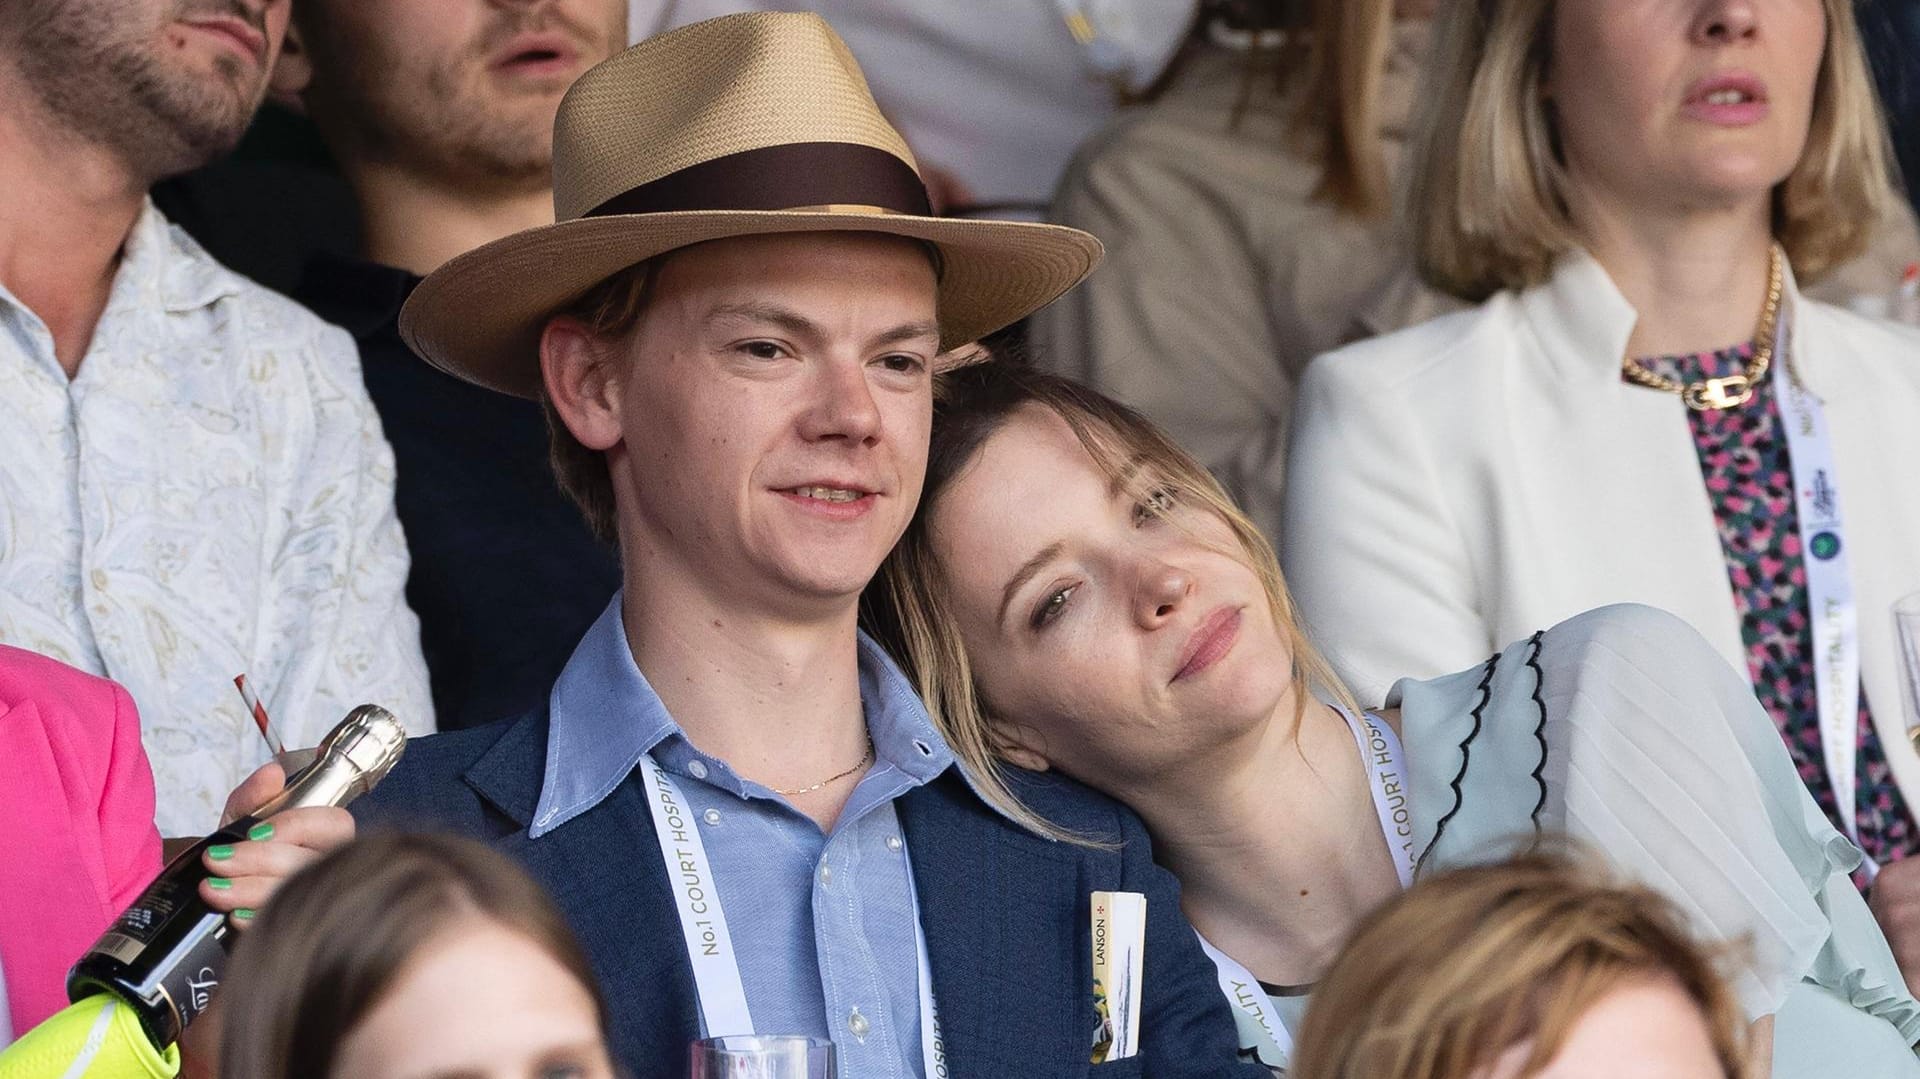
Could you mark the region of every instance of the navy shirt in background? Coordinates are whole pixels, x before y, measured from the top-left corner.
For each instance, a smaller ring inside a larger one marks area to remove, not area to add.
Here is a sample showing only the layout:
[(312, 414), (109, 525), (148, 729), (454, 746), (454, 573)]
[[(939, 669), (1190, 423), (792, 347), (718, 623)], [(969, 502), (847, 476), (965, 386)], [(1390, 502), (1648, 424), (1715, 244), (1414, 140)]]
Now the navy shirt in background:
[(396, 505), (412, 559), (405, 597), (419, 619), (439, 730), (464, 729), (540, 707), (575, 646), (619, 587), (617, 553), (594, 539), (577, 510), (558, 488), (550, 469), (546, 425), (538, 404), (480, 388), (433, 368), (413, 354), (398, 336), (398, 310), (420, 278), (385, 265), (321, 254), (311, 259), (294, 297), (325, 319), (346, 329), (358, 342), (366, 384), (396, 458)]

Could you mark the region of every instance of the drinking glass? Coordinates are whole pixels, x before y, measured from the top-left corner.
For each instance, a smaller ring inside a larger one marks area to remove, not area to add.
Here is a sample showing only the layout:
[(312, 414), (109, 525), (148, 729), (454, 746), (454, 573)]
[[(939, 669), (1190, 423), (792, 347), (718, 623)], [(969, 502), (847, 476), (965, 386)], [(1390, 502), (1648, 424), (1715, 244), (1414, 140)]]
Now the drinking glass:
[(1903, 689), (1904, 719), (1911, 736), (1920, 729), (1920, 591), (1903, 597), (1894, 604), (1893, 611), (1897, 633), (1897, 645), (1904, 677)]
[(835, 1079), (835, 1056), (832, 1041), (801, 1036), (757, 1035), (737, 1035), (696, 1040), (690, 1047), (690, 1079)]

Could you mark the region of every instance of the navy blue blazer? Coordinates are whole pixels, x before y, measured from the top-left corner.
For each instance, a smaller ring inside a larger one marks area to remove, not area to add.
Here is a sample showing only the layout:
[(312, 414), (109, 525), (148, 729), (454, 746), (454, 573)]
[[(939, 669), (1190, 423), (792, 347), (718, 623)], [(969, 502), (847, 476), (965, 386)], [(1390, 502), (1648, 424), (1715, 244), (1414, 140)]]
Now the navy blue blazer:
[[(1060, 777), (1017, 772), (1015, 789), (1035, 811), (1076, 832), (1119, 839), (1113, 851), (1047, 840), (1018, 828), (978, 799), (955, 770), (897, 801), (917, 884), (950, 1074), (960, 1079), (1028, 1077), (1228, 1077), (1268, 1079), (1266, 1068), (1238, 1061), (1236, 1028), (1211, 965), (1181, 913), (1175, 878), (1152, 862), (1145, 828), (1124, 806)], [(682, 1078), (687, 1072), (687, 1043), (701, 1036), (694, 982), (638, 772), (599, 805), (536, 841), (527, 834), (543, 780), (548, 718), (544, 707), (514, 720), (415, 740), (385, 783), (351, 807), (362, 827), (449, 831), (483, 840), (521, 862), (554, 895), (590, 958), (607, 1000), (613, 1053), (636, 1077)], [(1095, 1017), (1091, 991), (1090, 892), (1097, 890), (1138, 890), (1149, 897), (1140, 1057), (1097, 1065), (1088, 1063)], [(729, 917), (753, 917), (751, 897), (729, 897)]]

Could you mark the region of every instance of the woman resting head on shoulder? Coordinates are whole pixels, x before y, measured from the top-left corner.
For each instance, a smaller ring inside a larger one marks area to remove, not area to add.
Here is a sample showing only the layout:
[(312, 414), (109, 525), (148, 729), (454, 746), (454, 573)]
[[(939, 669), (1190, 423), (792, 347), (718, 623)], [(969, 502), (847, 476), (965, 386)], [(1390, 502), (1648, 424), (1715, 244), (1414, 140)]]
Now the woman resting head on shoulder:
[(1293, 1079), (1612, 1079), (1746, 1079), (1745, 1026), (1736, 999), (1710, 955), (1693, 940), (1675, 906), (1649, 888), (1611, 884), (1597, 867), (1544, 851), (1437, 874), (1369, 916), (1329, 972), (1305, 1018)]
[(1758, 1024), (1781, 1011), (1818, 1016), (1773, 1044), (1776, 1076), (1823, 1075), (1838, 1040), (1870, 1071), (1892, 1058), (1919, 1076), (1920, 1004), (1908, 996), (1849, 874), (1858, 859), (1810, 802), (1752, 690), (1689, 628), (1653, 608), (1617, 605), (1530, 635), (1471, 668), (1431, 681), (1401, 680), (1378, 713), (1359, 711), (1297, 623), (1271, 549), (1205, 470), (1139, 415), (1076, 383), (991, 361), (942, 376), (921, 509), (863, 603), (869, 629), (898, 656), (977, 788), (1008, 813), (1059, 836), (1018, 802), (1013, 770), (1057, 769), (1134, 807), (1152, 833), (1156, 857), (1182, 881), (1182, 907), (1213, 955), (1248, 1052), (1281, 1067), (1314, 984), (1364, 916), (1424, 871), (1485, 861), (1521, 833), (1565, 833), (1605, 855), (1616, 872), (1660, 884), (1689, 917), (1721, 939), (1753, 938), (1762, 960), (1738, 985), (1746, 1018)]
[(242, 939), (224, 985), (220, 1074), (228, 1079), (395, 1079), (457, 1075), (465, 1079), (608, 1079), (615, 1075), (605, 1038), (603, 1005), (591, 968), (558, 911), (537, 884), (507, 858), (478, 843), (453, 837), (386, 833), (359, 839), (290, 878)]

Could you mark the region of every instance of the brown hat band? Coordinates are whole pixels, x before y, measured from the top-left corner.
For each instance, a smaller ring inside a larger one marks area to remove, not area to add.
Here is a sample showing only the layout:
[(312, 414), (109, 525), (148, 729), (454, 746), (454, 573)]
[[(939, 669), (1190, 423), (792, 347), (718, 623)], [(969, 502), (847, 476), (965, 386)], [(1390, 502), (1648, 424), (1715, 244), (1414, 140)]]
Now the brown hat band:
[(769, 146), (730, 154), (684, 168), (610, 198), (586, 213), (584, 217), (692, 211), (775, 211), (815, 205), (858, 204), (916, 216), (932, 215), (924, 183), (911, 167), (893, 153), (856, 143), (813, 142)]

